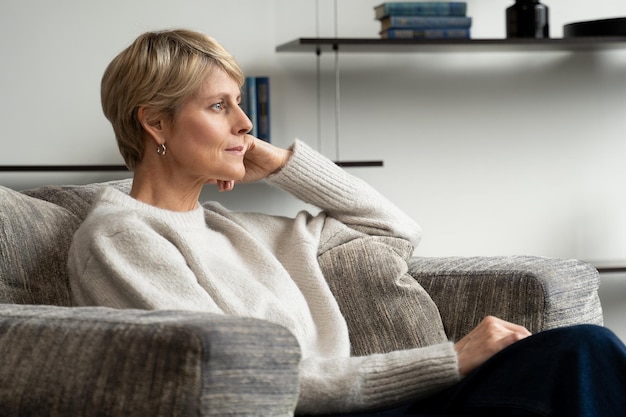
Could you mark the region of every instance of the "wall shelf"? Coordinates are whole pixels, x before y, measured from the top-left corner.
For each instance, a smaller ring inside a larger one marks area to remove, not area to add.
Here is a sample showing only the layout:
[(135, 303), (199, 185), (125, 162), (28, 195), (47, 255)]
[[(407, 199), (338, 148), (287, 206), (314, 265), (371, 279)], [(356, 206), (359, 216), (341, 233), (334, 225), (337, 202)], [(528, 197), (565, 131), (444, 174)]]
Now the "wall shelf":
[(5, 165), (0, 167), (0, 172), (107, 172), (128, 171), (127, 167), (123, 165)]
[[(0, 172), (114, 172), (129, 171), (125, 165), (0, 165)], [(365, 161), (335, 161), (335, 164), (341, 167), (349, 168), (354, 167), (382, 167), (384, 164), (382, 160), (367, 160)]]
[(347, 168), (350, 167), (383, 167), (384, 164), (382, 160), (369, 160), (367, 161), (335, 161), (335, 164), (341, 167)]
[(613, 261), (587, 261), (591, 264), (597, 269), (599, 273), (626, 273), (626, 260), (615, 260)]
[(397, 39), (365, 38), (299, 38), (280, 45), (276, 47), (276, 52), (309, 52), (316, 53), (337, 51), (346, 52), (371, 53), (387, 53), (398, 52), (403, 53), (420, 52), (506, 52), (525, 51), (529, 52), (550, 51), (573, 51), (626, 50), (626, 37), (616, 37), (586, 38), (523, 39), (451, 39), (429, 40)]

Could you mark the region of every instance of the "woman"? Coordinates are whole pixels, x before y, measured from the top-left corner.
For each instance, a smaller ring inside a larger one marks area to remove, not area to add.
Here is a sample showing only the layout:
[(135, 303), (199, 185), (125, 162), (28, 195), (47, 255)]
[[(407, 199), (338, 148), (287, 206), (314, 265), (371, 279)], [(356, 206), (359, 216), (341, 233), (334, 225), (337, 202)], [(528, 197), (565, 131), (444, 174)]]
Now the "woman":
[[(350, 175), (298, 140), (290, 149), (282, 149), (248, 135), (252, 124), (239, 106), (243, 74), (233, 58), (216, 41), (196, 32), (178, 30), (143, 34), (111, 62), (102, 79), (103, 112), (112, 123), (122, 156), (134, 175), (130, 196), (108, 187), (102, 191), (87, 219), (76, 233), (70, 253), (69, 264), (73, 301), (78, 305), (98, 305), (121, 308), (194, 310), (266, 319), (287, 327), (298, 340), (302, 351), (300, 397), (296, 408), (299, 414), (366, 412), (396, 399), (395, 408), (383, 415), (402, 415), (427, 411), (448, 412), (464, 412), (480, 403), (488, 410), (494, 406), (484, 400), (500, 385), (499, 370), (519, 384), (516, 369), (526, 368), (524, 352), (543, 347), (556, 336), (531, 337), (526, 328), (490, 317), (462, 340), (421, 348), (363, 357), (351, 357), (347, 325), (317, 263), (318, 253), (362, 235), (396, 236), (418, 244), (421, 230), (410, 218), (362, 181)], [(258, 214), (233, 213), (216, 203), (197, 204), (203, 185), (214, 184), (222, 191), (231, 190), (235, 183), (263, 180), (323, 209), (317, 216), (302, 212), (292, 219)], [(601, 328), (587, 326), (557, 335), (560, 341), (590, 334), (617, 349), (609, 364), (625, 371), (623, 345)], [(529, 340), (528, 348), (510, 355), (521, 339)]]

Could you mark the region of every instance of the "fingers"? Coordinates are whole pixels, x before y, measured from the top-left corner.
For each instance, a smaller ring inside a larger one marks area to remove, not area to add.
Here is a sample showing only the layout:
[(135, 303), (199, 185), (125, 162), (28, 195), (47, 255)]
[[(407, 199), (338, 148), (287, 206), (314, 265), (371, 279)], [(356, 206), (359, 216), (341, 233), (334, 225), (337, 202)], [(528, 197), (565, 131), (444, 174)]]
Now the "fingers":
[(525, 327), (503, 320), (493, 316), (486, 316), (481, 322), (477, 328), (483, 331), (489, 331), (502, 334), (507, 333), (518, 335), (522, 338), (532, 335)]
[(497, 326), (501, 326), (505, 329), (525, 337), (532, 335), (525, 327), (491, 316), (489, 316), (482, 320), (492, 323)]
[(247, 133), (244, 137), (244, 142), (246, 146), (246, 152), (249, 152), (253, 150), (256, 146), (257, 141), (259, 141), (259, 139)]
[[(291, 155), (292, 151), (290, 150), (277, 147), (269, 143), (256, 138), (250, 135), (245, 135), (244, 139), (246, 146), (246, 151), (244, 157), (244, 162), (245, 174), (242, 178), (238, 178), (236, 182), (252, 182), (259, 181), (282, 168), (287, 162)], [(230, 180), (212, 180), (206, 183), (211, 183), (215, 181), (220, 192), (229, 191), (234, 188), (235, 181)]]
[(218, 191), (220, 192), (231, 191), (234, 187), (234, 181), (230, 180), (231, 181), (225, 181), (219, 180), (217, 181)]
[(462, 375), (466, 375), (472, 371), (501, 350), (522, 339), (532, 334), (524, 327), (490, 316), (484, 319), (465, 337), (455, 344), (459, 362), (459, 369)]

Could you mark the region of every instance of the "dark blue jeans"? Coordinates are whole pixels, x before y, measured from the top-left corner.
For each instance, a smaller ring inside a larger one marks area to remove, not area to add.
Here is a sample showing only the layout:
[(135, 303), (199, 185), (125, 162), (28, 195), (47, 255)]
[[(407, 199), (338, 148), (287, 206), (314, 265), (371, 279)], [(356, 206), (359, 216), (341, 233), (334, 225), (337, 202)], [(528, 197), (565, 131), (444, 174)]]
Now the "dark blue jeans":
[(390, 410), (370, 413), (343, 414), (342, 417), (449, 416), (488, 416), (507, 417), (538, 416), (573, 417), (602, 417), (618, 415), (626, 411), (626, 346), (608, 329), (590, 324), (541, 332), (514, 344), (500, 352), (463, 380), (443, 392), (421, 401)]

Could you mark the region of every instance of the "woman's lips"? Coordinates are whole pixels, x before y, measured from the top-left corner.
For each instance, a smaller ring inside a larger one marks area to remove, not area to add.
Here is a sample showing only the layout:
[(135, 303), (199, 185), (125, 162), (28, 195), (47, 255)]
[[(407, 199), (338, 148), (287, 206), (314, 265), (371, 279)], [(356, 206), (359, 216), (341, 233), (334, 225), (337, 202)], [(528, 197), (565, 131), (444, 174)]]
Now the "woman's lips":
[(245, 152), (245, 147), (243, 146), (235, 146), (237, 147), (227, 148), (226, 151), (227, 152), (238, 155), (243, 155)]

